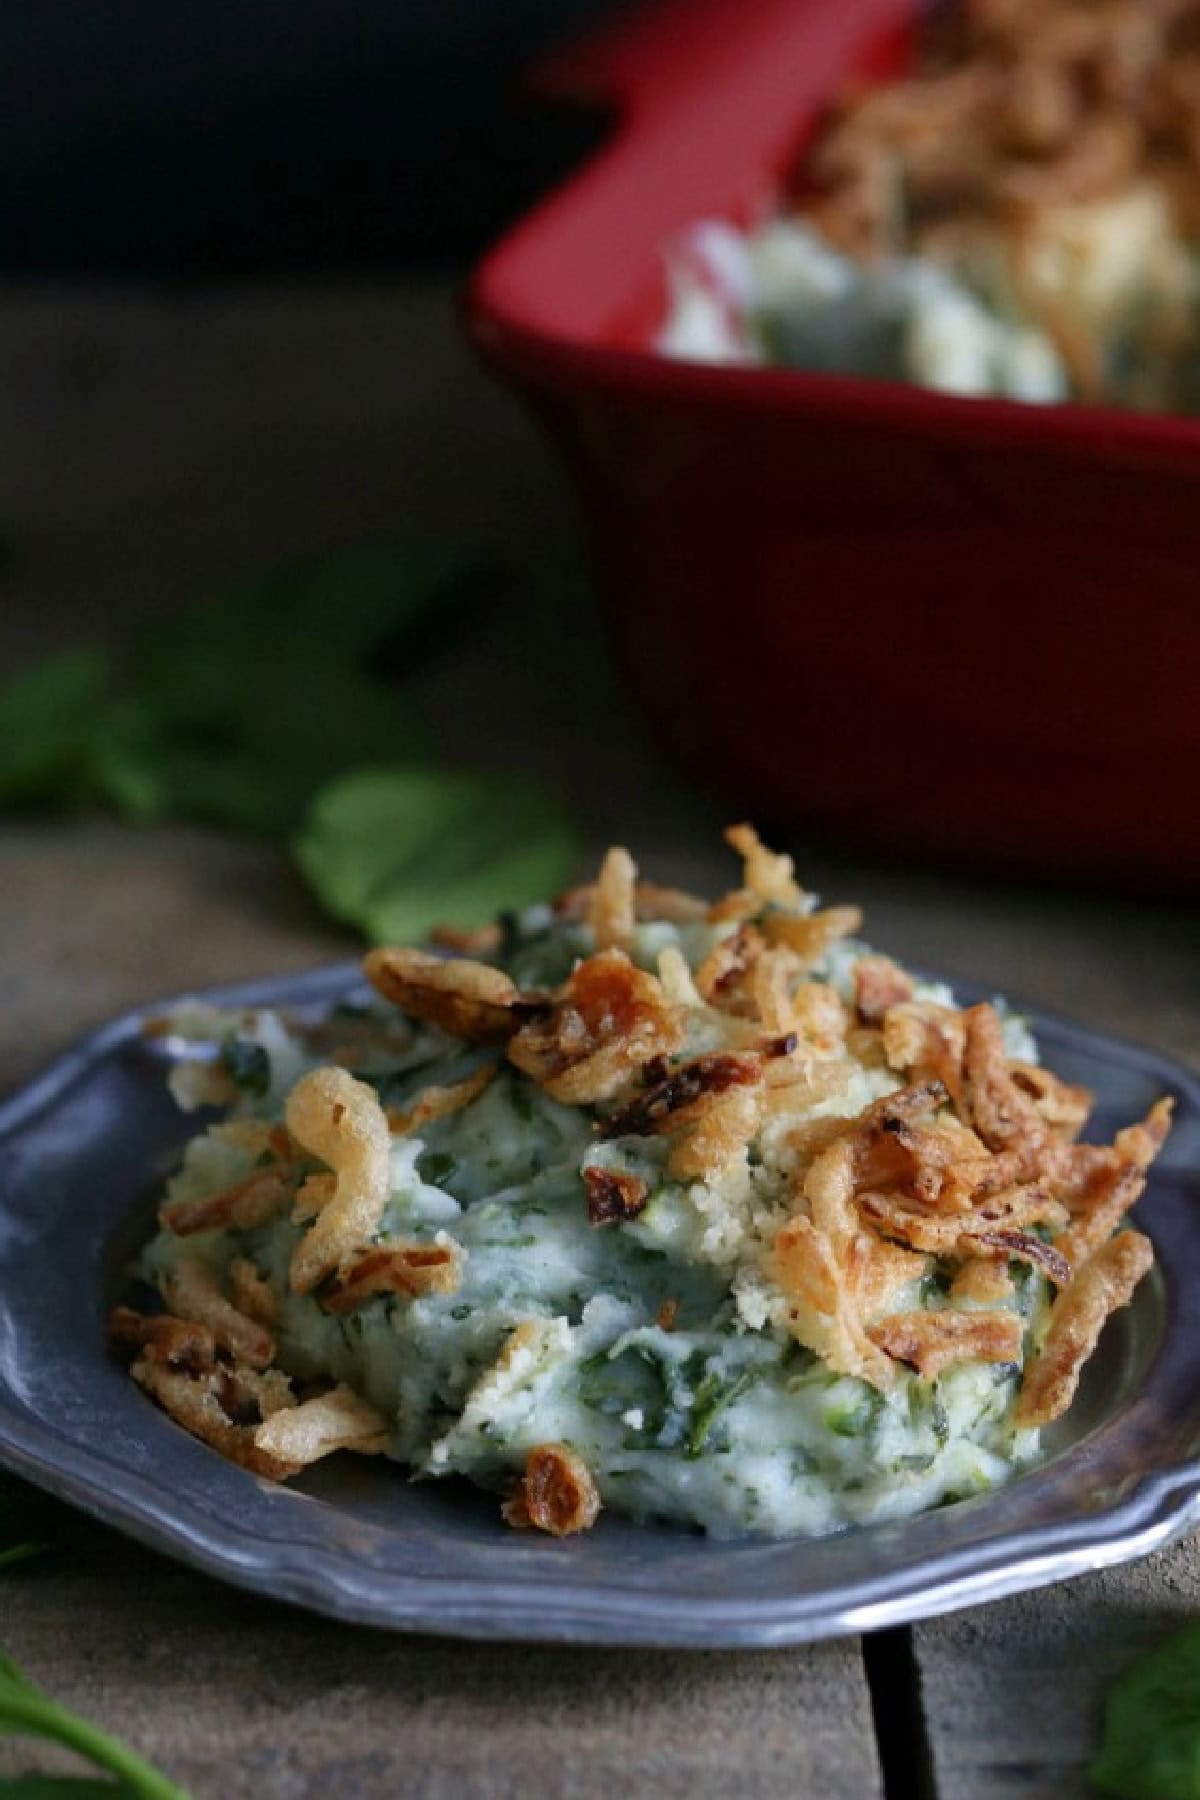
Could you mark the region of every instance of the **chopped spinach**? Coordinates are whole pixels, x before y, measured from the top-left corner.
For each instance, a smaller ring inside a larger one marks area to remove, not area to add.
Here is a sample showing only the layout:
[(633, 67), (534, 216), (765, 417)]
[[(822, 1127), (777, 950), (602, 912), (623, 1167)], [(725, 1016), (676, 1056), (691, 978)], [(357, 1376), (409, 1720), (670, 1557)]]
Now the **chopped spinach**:
[(226, 1039), (221, 1048), (221, 1066), (239, 1091), (255, 1098), (264, 1098), (269, 1091), (271, 1080), (271, 1066), (269, 1054), (264, 1047), (252, 1041), (231, 1037)]
[(698, 1387), (691, 1413), (691, 1420), (684, 1451), (685, 1457), (690, 1460), (698, 1459), (705, 1451), (713, 1425), (719, 1415), (730, 1407), (760, 1378), (762, 1371), (758, 1369), (746, 1369), (728, 1381), (715, 1371), (707, 1374)]
[(883, 1405), (882, 1395), (866, 1383), (855, 1381), (853, 1394), (839, 1393), (824, 1410), (823, 1418), (827, 1428), (838, 1436), (853, 1437), (865, 1435), (877, 1421)]

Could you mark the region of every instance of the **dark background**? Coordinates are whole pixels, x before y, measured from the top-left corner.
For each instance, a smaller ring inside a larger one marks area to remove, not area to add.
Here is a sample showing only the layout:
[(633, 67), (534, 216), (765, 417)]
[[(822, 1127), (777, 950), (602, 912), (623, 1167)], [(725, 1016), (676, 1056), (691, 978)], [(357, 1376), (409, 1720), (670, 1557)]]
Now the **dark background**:
[(613, 0), (11, 0), (0, 12), (0, 272), (39, 275), (202, 277), (280, 272), (326, 274), (458, 265), (468, 260), (593, 141), (598, 121), (521, 101), (520, 75), (543, 48), (617, 10)]

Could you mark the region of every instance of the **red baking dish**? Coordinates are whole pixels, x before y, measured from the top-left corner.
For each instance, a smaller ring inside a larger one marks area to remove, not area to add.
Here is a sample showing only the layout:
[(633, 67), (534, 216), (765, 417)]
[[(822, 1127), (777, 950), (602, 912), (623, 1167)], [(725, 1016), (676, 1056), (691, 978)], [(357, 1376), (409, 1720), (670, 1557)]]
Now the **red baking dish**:
[(897, 0), (673, 0), (558, 58), (539, 73), (541, 89), (611, 107), (615, 126), (603, 151), (520, 224), (478, 268), (468, 294), (469, 331), (489, 368), (524, 391), (570, 462), (589, 521), (624, 663), (662, 739), (687, 767), (762, 821), (820, 824), (891, 846), (1136, 882), (1183, 884), (1200, 877), (1200, 574), (1200, 421), (1103, 409), (956, 398), (864, 379), (673, 362), (648, 349), (664, 311), (663, 246), (702, 217), (745, 222), (770, 201), (821, 105), (848, 75), (901, 67), (914, 14)]

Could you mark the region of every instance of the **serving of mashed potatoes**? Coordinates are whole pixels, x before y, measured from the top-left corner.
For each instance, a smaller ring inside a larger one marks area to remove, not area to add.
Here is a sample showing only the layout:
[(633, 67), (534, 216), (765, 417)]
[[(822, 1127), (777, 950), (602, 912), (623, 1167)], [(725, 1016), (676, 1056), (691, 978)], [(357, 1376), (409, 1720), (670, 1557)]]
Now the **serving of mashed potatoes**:
[(1064, 1412), (1108, 1312), (1127, 1301), (1152, 1257), (1147, 1239), (1121, 1226), (1168, 1127), (1169, 1102), (1104, 1146), (1077, 1144), (1090, 1096), (1040, 1068), (1026, 1024), (997, 1005), (958, 1009), (948, 988), (915, 979), (859, 942), (856, 908), (819, 908), (780, 857), (743, 825), (727, 834), (743, 859), (742, 883), (714, 904), (641, 881), (626, 851), (610, 851), (595, 884), (476, 932), (444, 932), (436, 950), (376, 949), (365, 960), (372, 996), (315, 1022), (186, 1006), (154, 1027), (178, 1040), (177, 1099), (224, 1109), (188, 1146), (112, 1330), (138, 1381), (180, 1423), (251, 1471), (283, 1479), (335, 1449), (392, 1456), (424, 1479), (460, 1474), (501, 1495), (508, 1523), (564, 1534), (591, 1526), (602, 1508), (730, 1536), (811, 1534), (898, 1517), (996, 1486), (1037, 1456), (1039, 1428)]

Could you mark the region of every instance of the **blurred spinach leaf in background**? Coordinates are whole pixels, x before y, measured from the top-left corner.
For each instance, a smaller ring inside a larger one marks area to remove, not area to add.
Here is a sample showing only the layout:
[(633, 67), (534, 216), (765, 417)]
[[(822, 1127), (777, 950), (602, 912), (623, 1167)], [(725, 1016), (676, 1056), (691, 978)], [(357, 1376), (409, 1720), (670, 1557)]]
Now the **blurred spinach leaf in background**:
[(104, 807), (138, 822), (193, 820), (283, 839), (300, 830), (296, 856), (318, 896), (336, 916), (377, 936), (419, 935), (440, 917), (468, 924), (543, 894), (569, 873), (573, 845), (564, 819), (528, 784), (432, 770), (429, 738), (402, 681), (453, 633), (490, 577), (477, 556), (446, 544), (393, 539), (270, 572), (180, 616), (157, 622), (134, 640), (121, 681), (105, 653), (86, 649), (51, 658), (0, 689), (0, 808), (13, 811)]
[(1113, 1685), (1108, 1694), (1102, 1745), (1088, 1772), (1090, 1783), (1101, 1792), (1128, 1800), (1200, 1800), (1200, 1625), (1193, 1625), (1177, 1633), (1132, 1665)]
[(415, 541), (364, 546), (271, 573), (181, 617), (154, 626), (134, 648), (131, 664), (132, 689), (150, 709), (154, 768), (161, 785), (158, 816), (196, 818), (281, 837), (298, 824), (317, 786), (337, 773), (365, 763), (426, 758), (428, 737), (397, 684), (380, 679), (420, 653), (435, 622), (444, 639), (485, 576), (476, 557), (446, 546)]
[(28, 1775), (0, 1779), (0, 1792), (19, 1800), (73, 1800), (105, 1794), (116, 1800), (188, 1800), (186, 1793), (121, 1743), (64, 1708), (32, 1685), (12, 1661), (0, 1652), (0, 1732), (24, 1735), (51, 1741), (73, 1751), (117, 1778), (114, 1782), (98, 1782), (88, 1778)]
[[(90, 1776), (27, 1774), (0, 1778), (0, 1796), (13, 1800), (92, 1800), (104, 1796), (117, 1800), (189, 1800), (185, 1792), (115, 1739), (67, 1710), (35, 1688), (0, 1649), (0, 1734), (31, 1736), (55, 1742), (79, 1754), (117, 1779), (96, 1779)], [(12, 1476), (0, 1472), (0, 1573), (44, 1552), (54, 1534), (59, 1503)]]
[(409, 942), (441, 919), (466, 928), (485, 923), (500, 911), (529, 904), (559, 890), (571, 874), (575, 847), (570, 827), (554, 803), (536, 789), (494, 777), (428, 769), (384, 768), (353, 773), (321, 790), (295, 843), (297, 861), (328, 911), (361, 928), (373, 941)]

